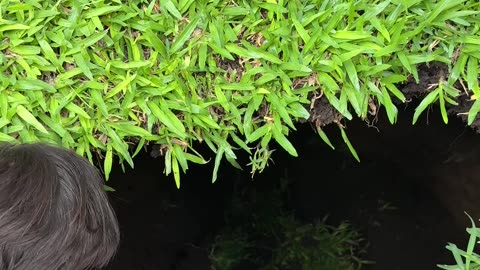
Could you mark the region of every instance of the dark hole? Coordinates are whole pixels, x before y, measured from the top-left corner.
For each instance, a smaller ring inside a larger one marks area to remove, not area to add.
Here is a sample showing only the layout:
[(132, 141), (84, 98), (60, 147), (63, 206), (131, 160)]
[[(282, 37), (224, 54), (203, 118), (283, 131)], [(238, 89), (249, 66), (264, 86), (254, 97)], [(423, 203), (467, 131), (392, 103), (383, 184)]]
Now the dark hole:
[[(120, 251), (108, 270), (137, 269), (146, 263), (158, 267), (153, 269), (180, 269), (180, 265), (187, 265), (181, 260), (187, 260), (199, 270), (209, 270), (211, 266), (208, 262), (210, 244), (216, 235), (225, 225), (225, 211), (232, 208), (232, 195), (238, 195), (238, 185), (257, 192), (257, 199), (279, 186), (279, 179), (286, 177), (290, 178), (287, 194), (282, 194), (286, 209), (293, 211), (298, 219), (307, 222), (329, 215), (327, 222), (334, 225), (346, 220), (350, 221), (370, 244), (363, 258), (377, 262), (362, 269), (373, 270), (395, 269), (404, 270), (436, 269), (436, 264), (452, 263), (452, 258), (444, 246), (451, 241), (463, 248), (466, 244), (465, 226), (468, 220), (463, 212), (465, 194), (454, 188), (463, 185), (459, 179), (468, 178), (464, 173), (474, 172), (480, 156), (476, 151), (478, 138), (464, 123), (452, 116), (448, 125), (442, 123), (439, 110), (435, 108), (424, 115), (414, 127), (410, 124), (417, 103), (406, 106), (399, 105), (399, 117), (397, 125), (391, 126), (386, 116), (381, 114), (375, 127), (368, 127), (366, 123), (358, 120), (348, 121), (346, 131), (361, 159), (360, 163), (354, 160), (335, 126), (328, 126), (325, 131), (336, 147), (335, 151), (329, 149), (313, 131), (308, 124), (298, 125), (298, 130), (289, 137), (299, 153), (299, 158), (293, 158), (280, 149), (273, 154), (274, 163), (251, 181), (248, 166), (243, 173), (224, 163), (221, 167), (217, 183), (210, 184), (213, 161), (203, 166), (191, 166), (187, 174), (182, 176), (181, 189), (177, 190), (172, 178), (163, 176), (163, 160), (151, 158), (149, 153), (140, 154), (136, 160), (136, 169), (122, 173), (121, 169), (115, 168), (109, 183), (117, 190), (112, 196), (122, 228), (124, 239)], [(191, 259), (184, 247), (193, 243), (203, 252)], [(146, 257), (142, 252), (147, 247), (154, 247), (155, 252)], [(249, 160), (239, 152), (240, 164), (246, 164)], [(198, 147), (209, 158), (209, 151), (203, 146)], [(243, 200), (253, 200), (251, 195), (244, 195)], [(475, 189), (475, 182), (468, 182), (469, 188)], [(246, 269), (254, 269), (250, 263), (244, 263)], [(447, 179), (453, 179), (459, 183), (453, 184)], [(442, 163), (455, 155), (454, 160)]]

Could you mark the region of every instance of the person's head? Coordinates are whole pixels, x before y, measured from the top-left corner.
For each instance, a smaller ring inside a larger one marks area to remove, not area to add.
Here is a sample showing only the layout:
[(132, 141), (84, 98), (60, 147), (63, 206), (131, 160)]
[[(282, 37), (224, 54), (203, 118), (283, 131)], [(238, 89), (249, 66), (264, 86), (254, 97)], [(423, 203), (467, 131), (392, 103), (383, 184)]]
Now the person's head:
[(0, 270), (81, 270), (100, 269), (107, 264), (116, 253), (120, 238), (117, 220), (103, 187), (103, 181), (95, 167), (72, 151), (45, 144), (37, 143), (33, 144), (0, 144)]

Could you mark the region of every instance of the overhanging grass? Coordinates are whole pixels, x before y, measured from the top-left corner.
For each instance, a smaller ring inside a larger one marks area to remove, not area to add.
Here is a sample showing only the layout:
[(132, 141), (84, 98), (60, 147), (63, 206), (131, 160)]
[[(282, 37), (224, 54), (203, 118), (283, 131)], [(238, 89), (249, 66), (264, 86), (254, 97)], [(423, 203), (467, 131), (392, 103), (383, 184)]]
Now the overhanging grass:
[[(179, 187), (181, 171), (186, 171), (190, 162), (201, 163), (207, 162), (191, 146), (194, 141), (205, 142), (216, 155), (212, 180), (215, 181), (219, 163), (224, 157), (237, 168), (235, 150), (242, 149), (250, 154), (252, 173), (263, 170), (272, 152), (268, 142), (274, 140), (294, 157), (298, 154), (286, 137), (299, 119), (309, 119), (327, 144), (331, 144), (321, 129), (327, 123), (311, 111), (320, 96), (324, 98), (348, 121), (355, 115), (365, 118), (384, 107), (391, 123), (395, 123), (397, 116), (396, 99), (404, 103), (405, 97), (396, 85), (406, 81), (410, 75), (418, 80), (417, 64), (439, 61), (448, 64), (450, 72), (435, 85), (417, 109), (413, 122), (433, 102), (439, 102), (444, 120), (448, 121), (446, 106), (454, 103), (459, 91), (467, 91), (473, 100), (479, 95), (478, 64), (480, 57), (479, 14), (480, 4), (477, 0), (405, 1), (352, 1), (348, 0), (326, 1), (198, 1), (190, 0), (168, 1), (68, 1), (34, 0), (18, 1), (2, 0), (0, 6), (0, 140), (28, 142), (40, 140), (54, 142), (73, 149), (92, 160), (94, 153), (104, 157), (104, 169), (108, 178), (114, 154), (133, 167), (132, 157), (147, 143), (159, 143), (165, 158), (166, 174), (173, 174)], [(480, 103), (477, 99), (469, 113), (469, 124), (480, 110)], [(353, 154), (358, 158), (345, 133), (339, 119), (334, 119)], [(466, 89), (454, 89), (459, 81)]]

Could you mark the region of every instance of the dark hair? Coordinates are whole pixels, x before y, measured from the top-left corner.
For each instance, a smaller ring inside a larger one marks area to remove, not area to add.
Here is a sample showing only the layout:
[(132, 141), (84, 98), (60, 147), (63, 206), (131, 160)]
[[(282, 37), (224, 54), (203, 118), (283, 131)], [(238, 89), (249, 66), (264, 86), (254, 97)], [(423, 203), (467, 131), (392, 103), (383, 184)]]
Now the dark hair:
[(120, 238), (117, 220), (103, 187), (103, 181), (95, 167), (75, 152), (46, 144), (36, 143), (32, 144), (0, 144), (0, 270), (82, 270), (99, 269), (107, 265), (116, 252)]

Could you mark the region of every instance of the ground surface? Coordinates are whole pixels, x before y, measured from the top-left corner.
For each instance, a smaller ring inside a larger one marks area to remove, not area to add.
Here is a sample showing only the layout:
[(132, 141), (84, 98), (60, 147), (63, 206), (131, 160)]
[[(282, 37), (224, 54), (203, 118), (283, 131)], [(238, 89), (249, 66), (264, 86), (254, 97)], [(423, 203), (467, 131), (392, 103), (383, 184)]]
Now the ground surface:
[[(369, 245), (368, 251), (362, 258), (377, 262), (364, 268), (368, 270), (417, 270), (436, 269), (435, 264), (452, 262), (450, 256), (443, 247), (451, 240), (461, 246), (465, 245), (463, 229), (459, 222), (468, 203), (463, 204), (464, 191), (454, 192), (455, 181), (468, 178), (465, 173), (474, 174), (479, 155), (475, 149), (480, 149), (477, 136), (459, 120), (452, 116), (448, 126), (441, 123), (439, 110), (426, 111), (415, 127), (410, 126), (415, 103), (399, 107), (400, 115), (398, 124), (392, 127), (381, 113), (368, 127), (365, 122), (355, 121), (347, 123), (347, 131), (362, 160), (361, 164), (354, 161), (342, 143), (338, 130), (334, 127), (327, 127), (326, 131), (337, 147), (336, 151), (329, 150), (313, 132), (309, 125), (305, 124), (291, 137), (301, 157), (295, 159), (280, 151), (274, 154), (274, 163), (265, 172), (254, 179), (253, 186), (263, 189), (276, 185), (279, 178), (287, 175), (292, 182), (290, 189), (291, 200), (289, 206), (299, 217), (307, 221), (330, 214), (328, 221), (332, 223), (349, 220), (360, 229)], [(193, 167), (182, 179), (182, 190), (176, 190), (172, 179), (164, 177), (161, 159), (153, 159), (146, 152), (138, 157), (136, 170), (128, 170), (124, 175), (117, 167), (112, 174), (111, 185), (118, 190), (111, 195), (118, 214), (123, 236), (121, 249), (109, 269), (116, 270), (189, 270), (209, 270), (208, 245), (215, 233), (224, 226), (223, 215), (231, 200), (234, 181), (249, 182), (248, 174), (242, 175), (228, 165), (223, 166), (217, 183), (210, 185), (211, 166)], [(408, 84), (404, 86), (412, 98), (421, 93), (429, 80), (434, 82), (437, 73), (426, 68), (421, 73), (425, 82), (419, 86)], [(473, 191), (477, 185), (469, 184)]]

